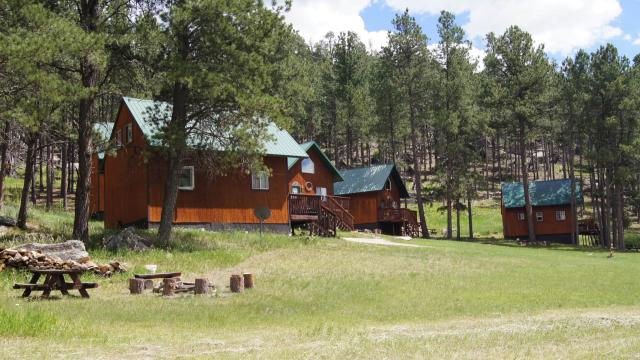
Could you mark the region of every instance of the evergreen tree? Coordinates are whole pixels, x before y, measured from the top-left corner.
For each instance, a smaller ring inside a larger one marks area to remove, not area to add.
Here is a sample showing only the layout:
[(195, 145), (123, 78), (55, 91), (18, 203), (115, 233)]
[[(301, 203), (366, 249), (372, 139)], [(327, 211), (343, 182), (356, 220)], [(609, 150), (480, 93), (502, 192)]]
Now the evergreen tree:
[[(291, 29), (284, 24), (281, 13), (282, 8), (267, 9), (261, 1), (247, 0), (229, 2), (220, 0), (198, 1), (173, 1), (162, 15), (165, 56), (160, 63), (160, 70), (164, 79), (165, 96), (172, 104), (171, 119), (158, 118), (158, 139), (167, 164), (162, 213), (158, 236), (158, 243), (165, 246), (169, 241), (178, 193), (178, 181), (184, 156), (194, 149), (198, 149), (209, 164), (208, 168), (224, 172), (241, 159), (250, 164), (249, 170), (258, 171), (258, 167), (268, 124), (267, 118), (282, 119), (283, 103), (273, 82), (280, 69), (276, 64), (286, 57), (284, 42)], [(215, 151), (224, 148), (225, 152)]]
[(393, 21), (395, 32), (390, 32), (386, 51), (392, 54), (392, 60), (394, 64), (394, 74), (402, 99), (402, 106), (406, 107), (410, 131), (411, 153), (420, 225), (423, 238), (428, 238), (429, 234), (424, 209), (424, 200), (422, 196), (422, 171), (418, 140), (418, 133), (425, 123), (428, 111), (429, 95), (429, 82), (431, 55), (427, 47), (427, 37), (407, 9), (402, 15), (397, 15)]
[(487, 37), (487, 54), (484, 60), (486, 69), (494, 85), (492, 99), (500, 108), (511, 122), (510, 128), (517, 139), (520, 158), (521, 179), (524, 189), (525, 207), (530, 241), (536, 241), (533, 215), (529, 190), (529, 183), (527, 161), (527, 144), (532, 132), (536, 130), (537, 122), (547, 111), (549, 98), (547, 92), (552, 73), (552, 69), (542, 46), (535, 46), (530, 35), (516, 26), (512, 26), (506, 30), (504, 34), (500, 36), (490, 33)]

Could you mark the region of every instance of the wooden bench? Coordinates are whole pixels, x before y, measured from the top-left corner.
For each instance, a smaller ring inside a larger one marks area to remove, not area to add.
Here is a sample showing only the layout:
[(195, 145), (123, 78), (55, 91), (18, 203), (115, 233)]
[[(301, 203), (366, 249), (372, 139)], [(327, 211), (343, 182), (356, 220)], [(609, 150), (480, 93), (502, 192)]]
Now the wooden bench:
[[(69, 295), (69, 290), (77, 290), (83, 298), (90, 298), (87, 289), (98, 288), (98, 283), (85, 283), (81, 282), (80, 277), (84, 270), (72, 269), (66, 270), (46, 269), (48, 270), (32, 269), (28, 269), (33, 275), (28, 283), (15, 283), (13, 289), (24, 289), (22, 296), (26, 297), (30, 296), (33, 291), (42, 291), (42, 297), (48, 297), (52, 291), (59, 291), (64, 295)], [(46, 277), (43, 283), (39, 285), (38, 281), (43, 274)], [(64, 275), (68, 275), (71, 279), (71, 282), (65, 281)]]

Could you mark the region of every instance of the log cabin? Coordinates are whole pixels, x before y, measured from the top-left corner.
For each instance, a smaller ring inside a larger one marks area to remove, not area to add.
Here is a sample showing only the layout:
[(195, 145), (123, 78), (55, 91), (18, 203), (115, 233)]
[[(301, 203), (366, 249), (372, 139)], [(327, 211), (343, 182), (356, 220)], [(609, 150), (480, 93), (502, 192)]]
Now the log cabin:
[[(321, 235), (335, 235), (336, 227), (345, 230), (353, 230), (353, 217), (349, 211), (349, 198), (334, 196), (334, 183), (341, 182), (343, 178), (338, 170), (316, 142), (311, 141), (299, 145), (308, 154), (308, 158), (296, 158), (292, 157), (288, 159), (288, 170), (290, 175), (289, 184), (289, 197), (292, 232), (295, 228), (305, 226), (313, 233), (317, 233)], [(330, 223), (324, 226), (329, 233), (324, 234), (319, 222), (324, 219)]]
[(112, 132), (114, 124), (111, 122), (106, 122), (102, 123), (96, 123), (94, 126), (94, 135), (96, 150), (92, 153), (91, 174), (91, 184), (89, 196), (90, 206), (90, 216), (93, 218), (102, 218), (104, 213), (104, 201), (105, 197), (104, 186), (104, 162), (107, 144)]
[[(571, 243), (573, 229), (576, 227), (571, 210), (571, 181), (567, 179), (558, 179), (560, 180), (532, 181), (529, 184), (530, 197), (533, 210), (535, 232), (537, 240), (565, 243)], [(519, 182), (503, 183), (501, 187), (501, 209), (503, 225), (503, 231), (505, 239), (519, 239), (524, 240), (528, 239), (528, 223), (526, 215), (523, 184)], [(576, 183), (576, 205), (581, 205), (583, 201), (581, 187)]]
[(400, 235), (419, 236), (419, 229), (416, 212), (402, 206), (402, 199), (407, 199), (409, 195), (404, 183), (395, 165), (378, 165), (340, 171), (344, 181), (334, 183), (334, 195), (349, 197), (349, 211), (353, 215), (355, 229), (379, 230), (383, 233), (393, 235)]
[[(267, 207), (272, 215), (264, 222), (265, 229), (269, 231), (288, 233), (290, 229), (289, 204), (289, 179), (288, 162), (290, 158), (306, 158), (307, 154), (289, 134), (272, 123), (267, 127), (271, 139), (265, 142), (263, 162), (271, 171), (248, 174), (241, 170), (232, 170), (227, 175), (213, 176), (193, 158), (187, 159), (180, 175), (179, 190), (174, 217), (174, 224), (178, 226), (202, 228), (212, 230), (241, 229), (253, 230), (259, 228), (259, 221), (253, 211), (258, 207)], [(159, 224), (162, 208), (166, 168), (165, 160), (153, 150), (154, 118), (171, 115), (171, 105), (167, 103), (124, 97), (121, 103), (110, 139), (118, 145), (115, 151), (109, 153), (105, 159), (105, 209), (104, 219), (106, 228), (115, 228), (130, 225), (153, 227)]]

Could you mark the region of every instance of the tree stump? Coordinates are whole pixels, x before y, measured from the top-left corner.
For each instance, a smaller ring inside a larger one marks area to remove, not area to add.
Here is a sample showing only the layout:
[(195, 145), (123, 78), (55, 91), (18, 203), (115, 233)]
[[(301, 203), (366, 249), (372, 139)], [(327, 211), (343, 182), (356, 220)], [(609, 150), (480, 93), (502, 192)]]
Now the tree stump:
[(195, 278), (194, 292), (196, 295), (201, 294), (208, 294), (209, 292), (209, 281), (206, 279), (201, 278), (197, 278), (196, 280)]
[(238, 293), (243, 292), (244, 288), (243, 276), (239, 275), (231, 275), (230, 280), (230, 286), (231, 292), (236, 293)]
[(144, 288), (147, 289), (153, 289), (154, 285), (154, 283), (152, 279), (144, 279)]
[(145, 289), (145, 285), (144, 280), (140, 279), (132, 278), (133, 279), (129, 279), (129, 286), (130, 294), (142, 294), (144, 289)]
[(167, 278), (163, 279), (163, 288), (162, 295), (165, 296), (171, 296), (175, 295), (175, 290), (177, 287), (177, 278)]
[(244, 284), (244, 288), (245, 288), (249, 289), (254, 287), (254, 277), (252, 273), (244, 273), (243, 276)]

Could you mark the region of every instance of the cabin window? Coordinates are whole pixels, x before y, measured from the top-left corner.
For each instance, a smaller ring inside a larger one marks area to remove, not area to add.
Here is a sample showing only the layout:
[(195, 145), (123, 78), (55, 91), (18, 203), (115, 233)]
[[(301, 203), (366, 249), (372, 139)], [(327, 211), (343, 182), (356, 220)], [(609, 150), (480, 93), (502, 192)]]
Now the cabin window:
[(541, 212), (536, 212), (536, 221), (538, 222), (542, 222), (544, 220), (543, 213), (543, 212), (539, 211)]
[(306, 158), (302, 160), (302, 173), (314, 174), (315, 172), (315, 168), (314, 163), (311, 159), (307, 158)]
[(327, 188), (325, 187), (316, 187), (316, 195), (319, 195), (325, 197), (327, 196)]
[(525, 213), (523, 212), (519, 212), (517, 215), (518, 220), (520, 221), (524, 221), (525, 219)]
[(385, 181), (385, 190), (391, 190), (391, 183), (390, 179), (387, 179), (386, 183)]
[(291, 186), (291, 193), (294, 194), (298, 194), (302, 193), (302, 189), (301, 185), (297, 182), (293, 182)]
[(117, 147), (121, 147), (123, 143), (122, 142), (122, 133), (121, 129), (117, 129), (116, 132), (116, 145)]
[(179, 175), (178, 188), (181, 190), (194, 190), (194, 166), (184, 166), (181, 170)]
[(556, 211), (555, 214), (556, 221), (565, 221), (566, 219), (566, 213), (563, 209), (562, 211)]
[(269, 188), (269, 182), (268, 175), (266, 172), (262, 171), (260, 172), (252, 173), (252, 189), (257, 190), (268, 190)]
[(133, 142), (132, 125), (132, 123), (130, 123), (125, 126), (126, 143), (128, 144), (132, 142)]

